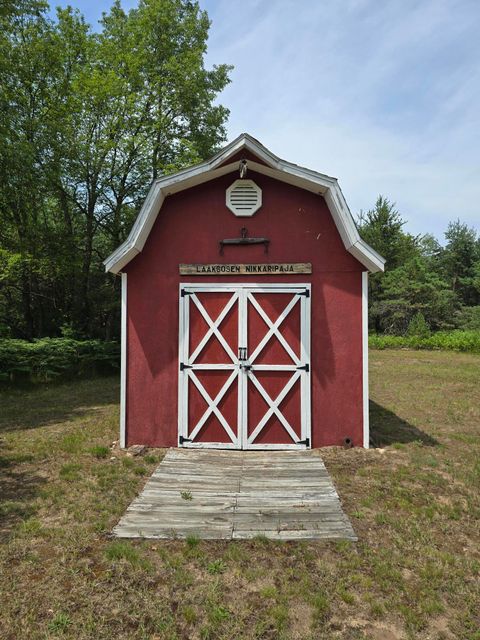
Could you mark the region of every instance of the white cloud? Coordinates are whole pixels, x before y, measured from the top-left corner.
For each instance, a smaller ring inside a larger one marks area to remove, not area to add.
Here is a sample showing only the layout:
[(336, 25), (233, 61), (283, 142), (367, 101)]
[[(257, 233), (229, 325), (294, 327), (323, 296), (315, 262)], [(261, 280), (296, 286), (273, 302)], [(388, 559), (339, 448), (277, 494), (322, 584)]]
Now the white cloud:
[(478, 2), (447, 0), (393, 0), (383, 3), (367, 0), (344, 2), (311, 0), (262, 2), (251, 0), (203, 2), (213, 22), (211, 31), (208, 64), (227, 62), (235, 65), (231, 83), (220, 99), (231, 109), (230, 138), (248, 130), (281, 157), (338, 177), (353, 212), (371, 207), (380, 192), (395, 201), (413, 233), (432, 232), (441, 237), (448, 221), (459, 217), (472, 225), (480, 226), (480, 43), (476, 32), (480, 11)]

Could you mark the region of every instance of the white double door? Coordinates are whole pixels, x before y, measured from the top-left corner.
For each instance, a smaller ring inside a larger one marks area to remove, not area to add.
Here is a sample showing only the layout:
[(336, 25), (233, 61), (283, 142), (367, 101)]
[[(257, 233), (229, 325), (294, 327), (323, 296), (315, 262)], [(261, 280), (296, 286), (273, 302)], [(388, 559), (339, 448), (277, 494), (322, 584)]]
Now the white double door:
[(292, 449), (309, 448), (311, 443), (310, 400), (310, 285), (267, 284), (263, 285), (241, 284), (182, 284), (180, 288), (179, 367), (179, 446), (243, 449)]

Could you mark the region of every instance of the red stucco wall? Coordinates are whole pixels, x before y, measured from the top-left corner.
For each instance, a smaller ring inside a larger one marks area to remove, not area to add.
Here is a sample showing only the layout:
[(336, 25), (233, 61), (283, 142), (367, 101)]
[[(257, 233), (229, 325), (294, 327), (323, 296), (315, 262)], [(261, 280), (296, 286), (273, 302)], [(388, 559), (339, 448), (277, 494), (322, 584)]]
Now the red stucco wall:
[[(362, 369), (361, 272), (365, 269), (344, 247), (329, 211), (322, 197), (250, 171), (248, 175), (263, 189), (263, 207), (251, 218), (237, 218), (225, 207), (225, 190), (238, 176), (237, 172), (166, 198), (143, 251), (124, 269), (128, 272), (127, 430), (127, 444), (141, 443), (153, 446), (177, 446), (178, 338), (178, 286), (180, 281), (312, 282), (311, 354), (312, 410), (312, 447), (340, 444), (346, 436), (351, 437), (355, 445), (362, 446)], [(312, 262), (313, 275), (284, 276), (208, 277), (178, 276), (178, 263), (222, 263), (246, 262)], [(239, 236), (241, 226), (247, 226), (249, 236), (267, 237), (271, 240), (268, 257), (262, 246), (226, 247), (223, 257), (219, 255), (218, 243), (222, 238)]]

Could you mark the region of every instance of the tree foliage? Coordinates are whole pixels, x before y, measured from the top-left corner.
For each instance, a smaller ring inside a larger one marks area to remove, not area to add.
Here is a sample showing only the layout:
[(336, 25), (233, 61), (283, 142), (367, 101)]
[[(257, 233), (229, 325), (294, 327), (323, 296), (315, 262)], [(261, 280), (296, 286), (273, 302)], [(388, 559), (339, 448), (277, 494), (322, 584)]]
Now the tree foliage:
[(403, 227), (406, 223), (401, 217), (394, 204), (381, 195), (377, 199), (374, 208), (365, 213), (360, 213), (359, 224), (363, 239), (384, 257), (390, 269), (394, 269), (403, 264), (417, 253), (419, 239), (403, 231)]
[(25, 340), (11, 339), (4, 339), (0, 341), (0, 383), (44, 382), (75, 377), (91, 376), (97, 374), (110, 374), (118, 371), (120, 364), (120, 350), (118, 342), (109, 342), (98, 340), (75, 340), (71, 338), (44, 338), (29, 342)]
[(445, 234), (446, 243), (443, 247), (432, 234), (415, 237), (403, 231), (405, 222), (389, 200), (379, 195), (374, 209), (359, 216), (359, 229), (363, 238), (387, 260), (385, 274), (373, 274), (370, 278), (370, 325), (376, 332), (403, 335), (427, 335), (428, 331), (457, 328), (476, 329), (479, 305), (480, 239), (476, 231), (458, 221), (450, 223)]
[(117, 0), (102, 19), (100, 32), (93, 32), (80, 13), (70, 8), (58, 9), (55, 21), (47, 18), (48, 3), (38, 0), (3, 3), (0, 20), (0, 333), (27, 338), (58, 334), (65, 325), (76, 335), (110, 338), (118, 325), (118, 282), (103, 274), (102, 261), (125, 237), (153, 179), (211, 155), (225, 138), (226, 109), (215, 100), (229, 81), (227, 64), (206, 69), (204, 63), (210, 22), (197, 3), (186, 0), (143, 0), (127, 14)]
[[(230, 66), (204, 67), (210, 22), (195, 0), (139, 0), (138, 6), (126, 13), (118, 0), (103, 17), (98, 31), (93, 31), (79, 12), (71, 8), (57, 9), (56, 19), (50, 19), (45, 0), (4, 0), (0, 5), (0, 337), (33, 339), (49, 335), (109, 339), (118, 335), (119, 305), (118, 278), (105, 277), (101, 261), (125, 239), (153, 179), (210, 156), (225, 138), (226, 109), (216, 100), (229, 81)], [(449, 223), (443, 246), (433, 235), (414, 236), (405, 231), (405, 222), (393, 203), (380, 195), (372, 209), (359, 215), (358, 227), (363, 238), (388, 260), (385, 274), (373, 274), (370, 279), (370, 318), (372, 330), (393, 334), (426, 335), (431, 331), (454, 328), (480, 329), (480, 236), (459, 220)]]

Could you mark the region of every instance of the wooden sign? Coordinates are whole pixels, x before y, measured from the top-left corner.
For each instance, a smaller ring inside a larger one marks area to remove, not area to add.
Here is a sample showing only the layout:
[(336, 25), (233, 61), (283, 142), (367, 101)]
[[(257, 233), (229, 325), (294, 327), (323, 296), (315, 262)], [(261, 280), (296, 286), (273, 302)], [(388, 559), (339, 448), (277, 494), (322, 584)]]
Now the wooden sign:
[(312, 274), (312, 267), (311, 263), (260, 263), (258, 264), (179, 264), (179, 271), (180, 275), (277, 275), (300, 274)]

